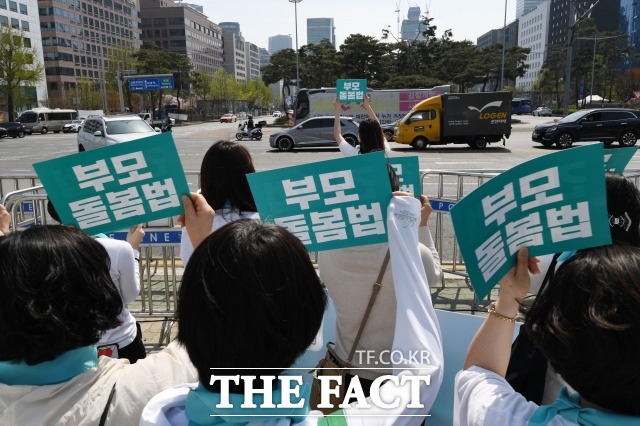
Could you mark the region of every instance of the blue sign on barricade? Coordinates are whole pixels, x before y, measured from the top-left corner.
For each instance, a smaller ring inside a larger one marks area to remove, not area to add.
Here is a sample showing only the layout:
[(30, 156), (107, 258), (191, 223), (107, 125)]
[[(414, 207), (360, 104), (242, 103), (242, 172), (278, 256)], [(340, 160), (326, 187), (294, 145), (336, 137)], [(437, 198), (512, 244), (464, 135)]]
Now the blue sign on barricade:
[(456, 205), (457, 201), (453, 201), (441, 199), (429, 199), (432, 208), (434, 212), (446, 213), (450, 213), (450, 210)]
[[(176, 245), (180, 244), (182, 232), (180, 229), (174, 229), (169, 228), (165, 229), (144, 229), (145, 235), (141, 243), (143, 245)], [(127, 236), (127, 231), (117, 231), (115, 232), (107, 233), (106, 235), (111, 238), (125, 241)]]

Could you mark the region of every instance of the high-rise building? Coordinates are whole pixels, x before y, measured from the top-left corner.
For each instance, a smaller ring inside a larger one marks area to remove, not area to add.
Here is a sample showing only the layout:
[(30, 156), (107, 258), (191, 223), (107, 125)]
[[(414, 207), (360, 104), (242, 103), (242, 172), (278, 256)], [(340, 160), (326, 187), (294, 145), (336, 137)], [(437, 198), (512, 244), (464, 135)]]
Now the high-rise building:
[(329, 40), (334, 47), (336, 43), (335, 36), (335, 30), (333, 18), (307, 18), (307, 44), (319, 44), (323, 40)]
[(290, 35), (277, 35), (269, 37), (268, 45), (268, 50), (271, 55), (281, 50), (286, 49), (292, 49), (292, 39)]
[[(550, 0), (549, 44), (554, 44), (562, 46), (566, 45), (567, 41), (569, 26), (569, 7), (570, 0)], [(621, 0), (600, 0), (591, 12), (590, 16), (594, 21), (598, 32), (613, 31), (620, 30), (621, 18)], [(574, 1), (576, 16), (582, 16), (590, 7), (593, 2), (581, 2)], [(635, 4), (635, 11), (634, 15), (637, 15), (638, 6)]]
[[(38, 13), (39, 2), (36, 0), (24, 0), (17, 4), (12, 1), (7, 9), (7, 2), (0, 1), (0, 25), (4, 25), (11, 26), (17, 30), (22, 31), (24, 36), (23, 40), (24, 46), (34, 49), (38, 53), (38, 57), (34, 58), (37, 63), (47, 65), (43, 54), (40, 19)], [(24, 87), (21, 91), (21, 98), (15, 107), (22, 110), (40, 106), (47, 98), (47, 86), (45, 81), (41, 81), (33, 87)], [(55, 61), (56, 64), (65, 61), (72, 62), (72, 57), (68, 52), (63, 58), (59, 55), (53, 55), (49, 54), (46, 58), (50, 61)], [(53, 26), (48, 24), (41, 29), (46, 32), (49, 29), (53, 30)], [(7, 120), (8, 116), (4, 115), (3, 120)], [(1, 111), (5, 113), (8, 111)]]
[(533, 91), (541, 69), (546, 58), (547, 50), (547, 43), (549, 19), (549, 13), (550, 1), (546, 0), (526, 12), (518, 19), (519, 23), (519, 30), (518, 45), (525, 48), (529, 48), (530, 52), (527, 56), (525, 63), (530, 66), (523, 76), (516, 79), (516, 87), (525, 92), (529, 92)]
[(247, 76), (248, 79), (256, 79), (261, 77), (260, 66), (260, 55), (258, 46), (250, 42), (245, 42), (245, 53)]
[(142, 41), (151, 41), (164, 50), (185, 55), (189, 58), (195, 71), (211, 74), (223, 65), (222, 48), (222, 30), (206, 16), (188, 3), (180, 3), (152, 0), (140, 0), (142, 23)]
[(260, 47), (259, 49), (260, 67), (261, 69), (266, 66), (270, 64), (270, 54), (268, 50), (264, 48)]
[(421, 8), (417, 6), (413, 6), (408, 9), (407, 18), (402, 21), (401, 28), (401, 39), (405, 41), (424, 40), (425, 38), (422, 33), (428, 28), (421, 24)]
[(537, 5), (541, 3), (546, 0), (517, 0), (516, 7), (516, 18), (520, 19), (519, 18), (536, 7)]
[(224, 64), (223, 64), (225, 71), (233, 76), (236, 81), (246, 81), (248, 76), (247, 73), (247, 62), (245, 50), (245, 39), (234, 32), (227, 31), (223, 31), (223, 50)]
[(240, 24), (237, 22), (221, 22), (217, 25), (224, 31), (232, 32), (238, 36), (242, 37), (242, 35), (240, 29)]

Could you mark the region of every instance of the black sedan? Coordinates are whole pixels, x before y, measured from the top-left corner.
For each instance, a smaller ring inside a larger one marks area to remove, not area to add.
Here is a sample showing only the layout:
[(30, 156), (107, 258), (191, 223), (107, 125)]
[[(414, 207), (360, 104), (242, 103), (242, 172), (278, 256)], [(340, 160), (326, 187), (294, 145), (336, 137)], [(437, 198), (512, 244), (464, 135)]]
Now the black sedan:
[(8, 132), (6, 128), (0, 127), (0, 138), (4, 138), (4, 137), (8, 136)]
[[(18, 122), (4, 122), (0, 123), (0, 127), (6, 129), (7, 133), (5, 136), (9, 136), (15, 138), (24, 138), (27, 133), (27, 129), (22, 123)], [(2, 137), (2, 133), (0, 131), (0, 137)]]
[(606, 146), (616, 141), (622, 146), (630, 147), (635, 145), (640, 134), (640, 113), (632, 109), (614, 108), (603, 108), (577, 111), (557, 121), (538, 125), (533, 129), (532, 140), (548, 147), (555, 143), (559, 148), (570, 148), (574, 142), (587, 141), (602, 141)]

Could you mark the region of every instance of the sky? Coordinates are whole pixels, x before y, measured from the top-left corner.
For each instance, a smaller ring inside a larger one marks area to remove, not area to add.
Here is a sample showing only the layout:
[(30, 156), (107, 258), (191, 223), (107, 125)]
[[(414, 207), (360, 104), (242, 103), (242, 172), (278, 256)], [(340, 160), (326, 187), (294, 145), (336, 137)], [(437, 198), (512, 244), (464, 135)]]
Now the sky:
[[(297, 4), (298, 46), (306, 45), (306, 18), (334, 18), (337, 49), (349, 35), (358, 33), (374, 37), (380, 40), (383, 28), (389, 28), (396, 37), (398, 32), (398, 15), (395, 10), (400, 9), (400, 24), (405, 17), (410, 6), (419, 6), (423, 14), (428, 10), (437, 28), (436, 35), (440, 37), (444, 29), (452, 29), (453, 39), (459, 41), (467, 39), (476, 42), (477, 37), (492, 29), (503, 27), (507, 0), (430, 0), (421, 2), (402, 0), (302, 0)], [(187, 3), (203, 5), (205, 14), (213, 22), (239, 22), (241, 32), (246, 41), (253, 43), (260, 47), (268, 48), (268, 37), (276, 35), (291, 35), (294, 49), (296, 44), (295, 5), (287, 0), (186, 0)], [(507, 24), (515, 19), (515, 0), (509, 0), (507, 7)]]

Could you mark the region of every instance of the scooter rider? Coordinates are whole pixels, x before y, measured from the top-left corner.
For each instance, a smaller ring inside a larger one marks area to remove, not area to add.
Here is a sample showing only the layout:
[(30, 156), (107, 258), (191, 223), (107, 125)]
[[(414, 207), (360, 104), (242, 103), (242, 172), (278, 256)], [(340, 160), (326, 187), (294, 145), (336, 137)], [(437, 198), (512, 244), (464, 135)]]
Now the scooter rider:
[(251, 133), (251, 131), (254, 127), (254, 123), (253, 120), (252, 115), (248, 115), (247, 130), (248, 133)]

